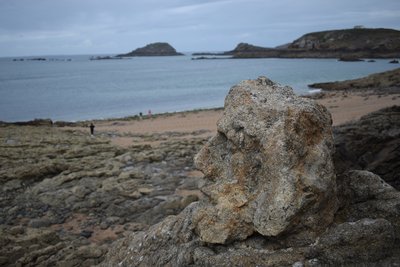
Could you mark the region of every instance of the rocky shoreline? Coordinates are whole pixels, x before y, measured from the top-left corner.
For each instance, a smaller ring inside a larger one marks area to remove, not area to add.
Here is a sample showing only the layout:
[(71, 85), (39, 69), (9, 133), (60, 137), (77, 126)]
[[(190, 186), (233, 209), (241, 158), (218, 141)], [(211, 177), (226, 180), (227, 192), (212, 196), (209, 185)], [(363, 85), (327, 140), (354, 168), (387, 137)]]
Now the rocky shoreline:
[(322, 89), (328, 91), (334, 90), (339, 91), (348, 90), (346, 91), (355, 90), (361, 90), (368, 91), (366, 90), (384, 91), (390, 93), (400, 88), (400, 68), (392, 70), (374, 74), (364, 77), (357, 79), (342, 81), (319, 83), (310, 84), (309, 87)]
[(273, 48), (257, 46), (246, 43), (239, 43), (233, 50), (220, 53), (197, 53), (197, 55), (206, 56), (230, 56), (233, 58), (339, 58), (367, 59), (376, 58), (396, 59), (400, 57), (399, 49), (400, 31), (392, 29), (370, 28), (355, 28), (351, 29), (333, 30), (308, 33), (295, 40), (290, 43)]
[(109, 138), (102, 136), (91, 137), (80, 131), (66, 131), (58, 127), (40, 126), (2, 126), (0, 132), (1, 156), (1, 165), (0, 180), (2, 193), (0, 215), (0, 266), (91, 266), (100, 262), (113, 241), (124, 236), (133, 231), (143, 230), (160, 221), (168, 215), (177, 214), (190, 203), (197, 200), (200, 195), (198, 189), (201, 179), (194, 169), (192, 158), (206, 140), (198, 139), (166, 142), (155, 148), (147, 145), (141, 145), (125, 149), (110, 144)]
[[(392, 245), (399, 242), (399, 216), (397, 207), (399, 203), (399, 172), (400, 108), (396, 106), (367, 115), (356, 121), (334, 127), (330, 147), (335, 147), (332, 162), (335, 169), (338, 203), (332, 224), (313, 246), (308, 246), (301, 227), (294, 231), (300, 233), (265, 237), (260, 229), (243, 240), (232, 241), (250, 231), (247, 223), (236, 221), (245, 228), (235, 226), (224, 239), (221, 231), (208, 232), (210, 228), (205, 218), (215, 215), (211, 205), (206, 213), (196, 219), (200, 226), (194, 233), (187, 224), (196, 206), (212, 197), (218, 202), (218, 186), (212, 191), (212, 173), (220, 173), (225, 165), (208, 165), (207, 157), (197, 156), (197, 168), (193, 159), (202, 148), (210, 151), (224, 142), (214, 141), (217, 146), (205, 145), (215, 130), (201, 129), (149, 132), (130, 133), (124, 128), (119, 132), (111, 129), (133, 120), (150, 126), (157, 118), (131, 118), (108, 123), (111, 128), (96, 124), (95, 136), (90, 136), (85, 126), (88, 122), (55, 124), (47, 120), (38, 120), (30, 123), (0, 124), (0, 191), (0, 266), (70, 266), (117, 265), (124, 259), (132, 265), (166, 263), (183, 266), (190, 263), (195, 266), (214, 265), (237, 266), (243, 264), (260, 264), (265, 266), (301, 264), (311, 266), (325, 264), (368, 263), (392, 265), (400, 262), (398, 250)], [(254, 156), (248, 159), (232, 156), (232, 161), (248, 163), (257, 157), (248, 135), (239, 133), (252, 127), (237, 125), (235, 118), (230, 123), (225, 119), (223, 128), (229, 138), (243, 145), (243, 149)], [(186, 116), (189, 121), (207, 111), (178, 114), (180, 124)], [(124, 147), (113, 145), (116, 138), (126, 138), (132, 140)], [(228, 197), (234, 203), (242, 201), (240, 190)], [(220, 220), (224, 224), (236, 212), (236, 208)], [(135, 250), (133, 262), (126, 258)], [(235, 172), (240, 176), (245, 169), (237, 168)], [(166, 120), (170, 114), (160, 115), (161, 120)], [(230, 152), (220, 150), (227, 159)], [(247, 169), (252, 173), (258, 165)], [(221, 244), (215, 244), (215, 240), (224, 240)], [(157, 258), (153, 251), (161, 252)], [(198, 168), (207, 174), (206, 179)], [(172, 239), (178, 247), (171, 246)], [(265, 79), (261, 84), (270, 85)], [(310, 232), (321, 232), (317, 228)], [(176, 255), (180, 260), (174, 262)], [(156, 263), (150, 260), (161, 260)]]
[[(101, 266), (117, 265), (123, 266), (310, 266), (368, 264), (389, 266), (400, 262), (398, 244), (400, 236), (399, 214), (400, 193), (375, 174), (365, 170), (354, 170), (352, 166), (337, 162), (337, 157), (347, 163), (352, 158), (334, 154), (334, 141), (331, 126), (331, 117), (325, 108), (312, 101), (295, 97), (290, 87), (281, 87), (262, 77), (254, 81), (244, 81), (231, 89), (225, 101), (224, 115), (218, 122), (218, 132), (195, 156), (195, 166), (204, 173), (205, 182), (200, 189), (205, 195), (200, 201), (192, 203), (176, 216), (170, 216), (146, 230), (133, 233), (115, 243)], [(399, 125), (400, 107), (394, 107), (366, 117), (379, 121), (390, 120), (383, 127), (394, 140), (399, 140)], [(396, 148), (390, 152), (384, 149), (377, 152), (395, 153)], [(350, 134), (349, 138), (358, 141), (358, 137)]]

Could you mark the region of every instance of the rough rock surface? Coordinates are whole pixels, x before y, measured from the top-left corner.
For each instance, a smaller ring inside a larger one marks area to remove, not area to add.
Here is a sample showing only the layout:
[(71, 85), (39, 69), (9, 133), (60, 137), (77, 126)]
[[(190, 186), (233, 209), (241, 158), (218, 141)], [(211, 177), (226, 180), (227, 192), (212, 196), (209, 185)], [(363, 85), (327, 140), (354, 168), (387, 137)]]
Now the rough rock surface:
[(379, 175), (388, 183), (399, 190), (400, 188), (400, 106), (394, 106), (392, 107), (383, 109), (364, 116), (359, 120), (355, 122), (345, 124), (334, 128), (335, 150), (334, 159), (336, 170), (339, 174), (344, 172), (349, 169), (361, 169), (370, 171)]
[(331, 154), (333, 144), (330, 115), (324, 107), (312, 101), (295, 96), (291, 88), (277, 85), (264, 77), (254, 81), (245, 81), (233, 87), (226, 98), (224, 114), (218, 123), (218, 133), (199, 153), (195, 159), (196, 166), (204, 173), (208, 183), (201, 189), (209, 198), (210, 204), (195, 216), (197, 223), (196, 230), (202, 241), (213, 243), (225, 243), (235, 240), (242, 240), (256, 232), (266, 236), (276, 236), (283, 234), (308, 232), (301, 237), (304, 242), (306, 236), (311, 238), (331, 223), (336, 209), (336, 186)]
[(348, 171), (338, 176), (338, 189), (341, 193), (339, 195), (339, 205), (340, 207), (336, 215), (335, 221), (339, 222), (348, 221), (352, 222), (366, 218), (376, 219), (383, 218), (391, 222), (397, 239), (400, 240), (400, 192), (388, 184), (377, 175), (367, 171), (355, 170)]
[[(336, 182), (330, 156), (332, 145), (329, 116), (323, 108), (310, 102), (305, 102), (293, 96), (289, 88), (283, 88), (262, 77), (255, 81), (246, 81), (232, 88), (227, 97), (224, 116), (218, 123), (218, 134), (205, 145), (196, 157), (196, 164), (205, 174), (206, 182), (202, 189), (207, 196), (204, 200), (190, 204), (180, 215), (169, 217), (145, 231), (133, 233), (128, 237), (115, 242), (102, 265), (141, 266), (312, 266), (365, 263), (377, 265), (392, 265), (400, 262), (398, 243), (399, 239), (399, 192), (372, 173), (365, 171), (345, 171)], [(282, 207), (283, 203), (290, 203), (287, 214), (273, 207)], [(267, 215), (274, 216), (281, 224), (277, 226)], [(263, 191), (266, 197), (260, 198)], [(303, 185), (308, 185), (307, 191)], [(298, 167), (301, 163), (300, 173)]]
[(323, 234), (320, 239), (316, 242), (315, 247), (323, 261), (324, 264), (329, 264), (334, 265), (373, 261), (379, 258), (388, 256), (391, 252), (391, 250), (395, 244), (395, 237), (392, 224), (388, 221), (384, 219), (371, 219), (368, 218), (353, 222), (346, 222), (333, 227)]
[[(0, 266), (59, 266), (92, 266), (101, 262), (111, 243), (115, 240), (135, 231), (146, 229), (169, 215), (177, 214), (200, 196), (197, 185), (202, 180), (189, 175), (194, 170), (193, 157), (205, 141), (197, 138), (186, 140), (161, 142), (158, 146), (138, 145), (125, 149), (113, 146), (109, 142), (108, 133), (97, 133), (94, 137), (76, 130), (62, 130), (49, 124), (35, 124), (28, 126), (0, 125)], [(158, 136), (146, 136), (146, 141), (158, 140)]]

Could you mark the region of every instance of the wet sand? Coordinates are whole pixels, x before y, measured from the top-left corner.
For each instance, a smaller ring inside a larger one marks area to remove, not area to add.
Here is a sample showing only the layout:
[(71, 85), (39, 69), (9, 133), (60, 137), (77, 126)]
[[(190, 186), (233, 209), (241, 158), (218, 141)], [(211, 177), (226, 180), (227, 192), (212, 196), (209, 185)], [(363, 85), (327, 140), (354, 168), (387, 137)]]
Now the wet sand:
[(400, 105), (400, 94), (389, 94), (385, 95), (365, 92), (361, 92), (345, 93), (339, 92), (341, 93), (334, 93), (316, 101), (328, 108), (332, 115), (333, 125), (339, 125), (351, 121), (356, 120), (367, 114), (380, 109), (391, 106), (396, 105)]

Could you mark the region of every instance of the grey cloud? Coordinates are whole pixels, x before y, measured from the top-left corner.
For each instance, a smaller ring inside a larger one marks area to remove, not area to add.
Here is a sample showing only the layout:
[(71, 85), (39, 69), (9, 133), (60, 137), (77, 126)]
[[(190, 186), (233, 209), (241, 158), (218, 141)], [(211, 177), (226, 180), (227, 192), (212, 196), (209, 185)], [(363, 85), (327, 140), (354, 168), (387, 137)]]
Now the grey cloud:
[(400, 28), (398, 17), (400, 9), (400, 0), (373, 0), (355, 1), (341, 0), (331, 1), (309, 0), (283, 0), (277, 1), (263, 0), (138, 0), (23, 0), (0, 0), (0, 56), (15, 55), (26, 53), (44, 54), (49, 53), (118, 53), (131, 50), (152, 41), (170, 41), (179, 51), (210, 50), (230, 50), (239, 42), (243, 41), (264, 46), (274, 46), (291, 41), (303, 34), (308, 32), (328, 29), (347, 28), (360, 24), (370, 27), (381, 27)]

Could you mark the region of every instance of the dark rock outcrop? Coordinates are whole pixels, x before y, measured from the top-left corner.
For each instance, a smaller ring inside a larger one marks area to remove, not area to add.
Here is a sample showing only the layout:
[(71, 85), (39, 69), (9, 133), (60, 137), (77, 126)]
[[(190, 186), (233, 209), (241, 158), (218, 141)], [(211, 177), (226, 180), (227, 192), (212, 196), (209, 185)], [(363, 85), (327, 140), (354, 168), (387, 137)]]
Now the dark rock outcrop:
[(366, 90), (377, 89), (385, 88), (385, 89), (393, 87), (400, 88), (400, 68), (392, 70), (373, 74), (357, 79), (342, 81), (319, 83), (310, 84), (309, 87), (312, 88), (319, 88), (325, 90), (343, 90), (362, 89)]
[(379, 28), (375, 29), (361, 28), (363, 29), (349, 29), (326, 31), (309, 33), (292, 42), (288, 49), (303, 49), (321, 51), (334, 51), (369, 53), (399, 53), (400, 47), (400, 31), (396, 30)]
[(170, 44), (163, 42), (159, 42), (155, 43), (149, 44), (144, 47), (138, 48), (137, 49), (125, 54), (121, 54), (116, 56), (117, 57), (126, 57), (147, 56), (176, 56), (183, 55), (182, 53), (178, 53)]
[(10, 125), (31, 126), (51, 126), (53, 125), (53, 121), (49, 119), (35, 119), (30, 121), (12, 122), (6, 122), (0, 121), (0, 126)]
[(303, 266), (362, 264), (388, 265), (400, 261), (398, 245), (399, 237), (400, 193), (375, 175), (366, 171), (348, 171), (341, 173), (336, 181), (331, 155), (333, 148), (330, 117), (325, 108), (311, 101), (296, 97), (290, 88), (278, 86), (264, 77), (254, 81), (245, 81), (233, 87), (226, 98), (224, 115), (218, 123), (218, 133), (204, 146), (195, 159), (196, 164), (205, 174), (206, 182), (201, 189), (208, 196), (199, 202), (193, 203), (178, 215), (169, 217), (145, 231), (137, 232), (115, 243), (101, 266)]
[(334, 127), (335, 151), (334, 158), (336, 170), (339, 174), (344, 172), (349, 169), (356, 169), (367, 170), (377, 174), (388, 183), (400, 191), (400, 106), (393, 106), (369, 114), (364, 116), (357, 121)]
[(337, 60), (341, 61), (346, 62), (358, 62), (363, 61), (365, 60), (356, 57), (350, 56), (343, 56), (345, 57), (341, 57)]
[(256, 58), (261, 56), (259, 55), (264, 55), (260, 57), (277, 57), (279, 52), (275, 49), (262, 47), (253, 45), (246, 43), (240, 43), (231, 51), (225, 52), (224, 55), (230, 55), (236, 58)]
[(334, 226), (321, 236), (315, 245), (316, 250), (323, 262), (324, 265), (343, 265), (356, 264), (361, 262), (368, 263), (380, 258), (389, 256), (395, 244), (395, 237), (392, 224), (388, 221), (384, 219), (376, 219), (376, 220), (367, 218), (351, 222), (347, 222)]
[(339, 208), (335, 219), (337, 222), (348, 221), (352, 222), (360, 220), (364, 218), (376, 219), (383, 218), (392, 223), (395, 238), (400, 241), (400, 222), (399, 218), (400, 196), (400, 192), (388, 184), (377, 175), (368, 171), (354, 170), (353, 170), (337, 175), (339, 196)]

